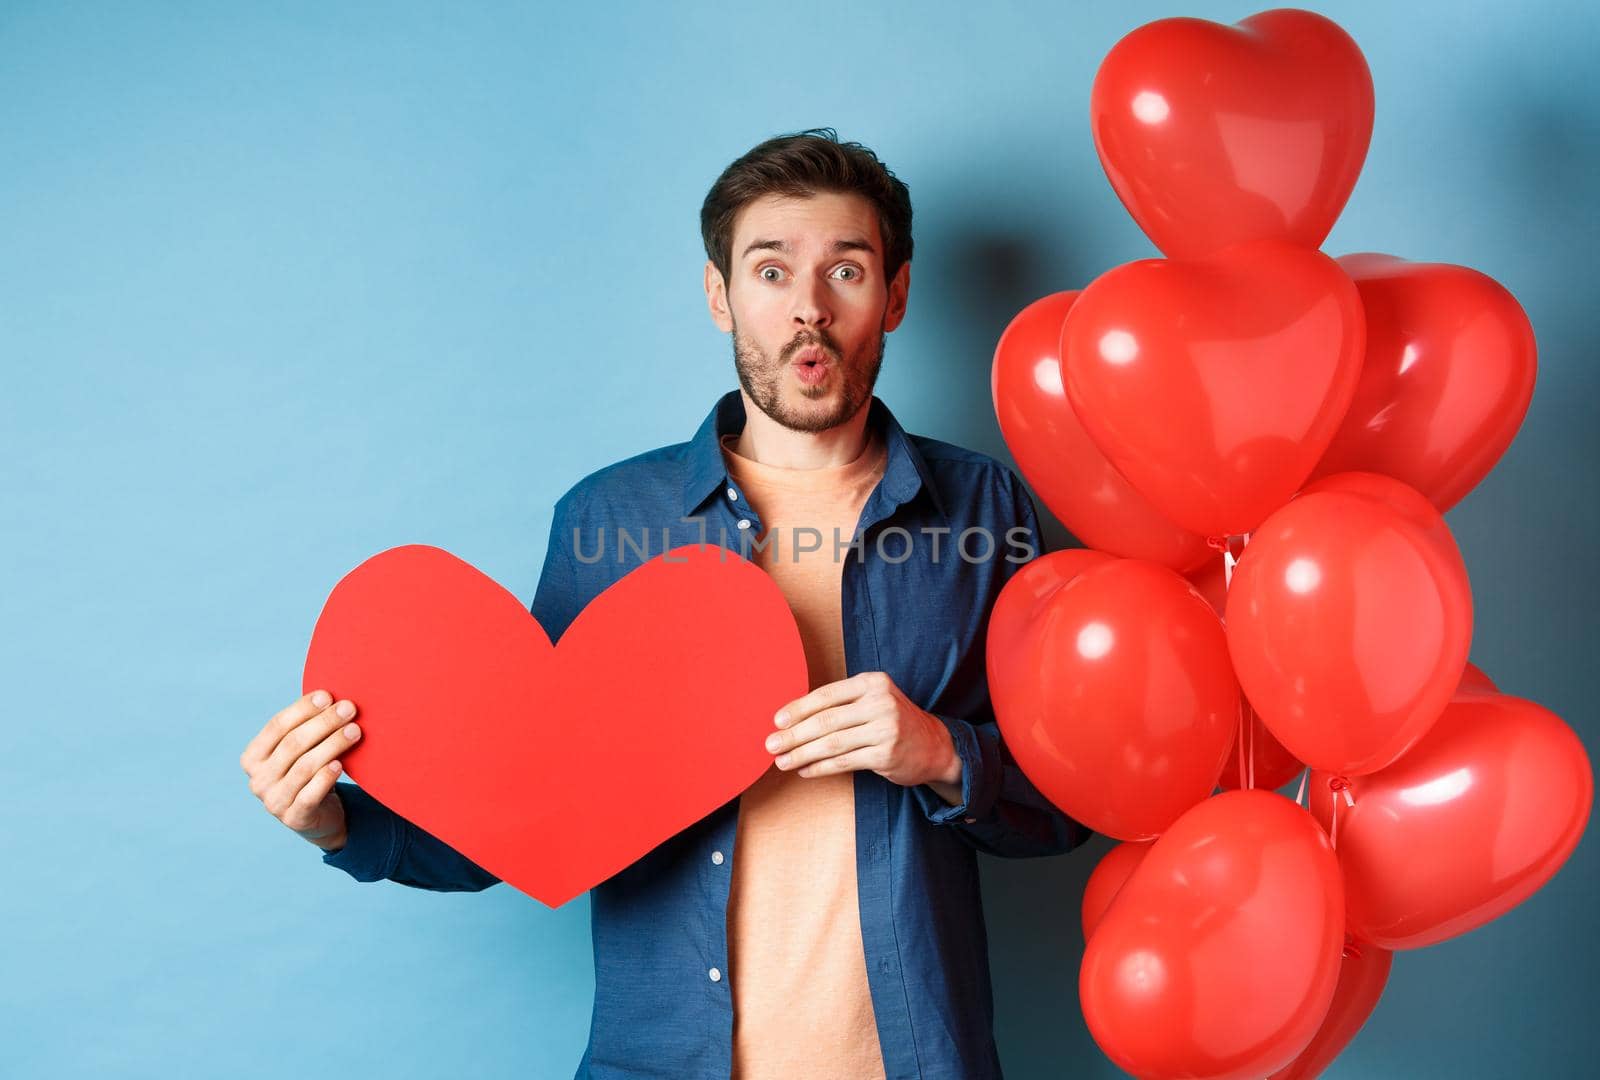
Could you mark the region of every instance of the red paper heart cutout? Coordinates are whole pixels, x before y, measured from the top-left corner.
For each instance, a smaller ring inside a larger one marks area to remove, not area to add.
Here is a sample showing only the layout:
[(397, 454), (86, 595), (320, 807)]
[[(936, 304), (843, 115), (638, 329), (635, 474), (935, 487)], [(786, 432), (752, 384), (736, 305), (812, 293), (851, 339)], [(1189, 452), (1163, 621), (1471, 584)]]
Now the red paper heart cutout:
[(1346, 412), (1359, 376), (1365, 339), (1358, 289), (1331, 258), (1274, 240), (1233, 247), (1199, 260), (1140, 260), (1112, 269), (1087, 286), (1063, 321), (1062, 354), (1068, 399), (1084, 427), (1121, 474), (1167, 518), (1203, 536), (1243, 534), (1291, 497), (1318, 462)]
[(1279, 9), (1252, 15), (1233, 27), (1193, 18), (1166, 18), (1135, 29), (1117, 43), (1099, 67), (1091, 93), (1091, 127), (1096, 149), (1114, 190), (1145, 233), (1168, 256), (1195, 256), (1254, 239), (1276, 239), (1319, 248), (1349, 198), (1368, 150), (1375, 110), (1371, 73), (1356, 43), (1334, 22), (1307, 10)]
[(515, 596), (466, 562), (434, 546), (410, 545), (383, 551), (349, 572), (332, 591), (313, 630), (303, 684), (353, 700), (360, 711), (363, 739), (342, 757), (346, 772), (386, 806), (526, 894), (554, 908), (610, 877), (743, 791), (772, 765), (762, 743), (778, 707), (808, 691), (807, 665), (797, 626), (779, 588), (757, 565), (717, 546), (688, 545), (650, 560), (602, 592), (574, 619), (557, 646)]
[(1312, 477), (1355, 470), (1378, 472), (1398, 479), (1424, 493), (1441, 513), (1451, 508), (1490, 471), (1514, 438), (1529, 406), (1536, 377), (1536, 343), (1527, 315), (1510, 292), (1489, 277), (1463, 266), (1412, 262), (1386, 255), (1367, 253), (1337, 259), (1357, 285), (1364, 306), (1367, 335), (1362, 372), (1349, 411)]

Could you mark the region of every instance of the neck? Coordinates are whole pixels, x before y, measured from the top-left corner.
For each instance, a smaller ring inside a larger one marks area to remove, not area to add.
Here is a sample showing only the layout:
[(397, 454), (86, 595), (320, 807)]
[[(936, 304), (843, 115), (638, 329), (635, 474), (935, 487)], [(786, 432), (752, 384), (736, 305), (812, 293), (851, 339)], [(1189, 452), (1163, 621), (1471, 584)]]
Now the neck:
[(732, 449), (741, 456), (765, 465), (793, 469), (814, 469), (841, 466), (856, 460), (864, 450), (867, 440), (866, 422), (871, 403), (870, 396), (854, 415), (840, 424), (819, 432), (796, 431), (780, 425), (756, 406), (742, 388), (740, 392), (745, 407), (746, 423)]

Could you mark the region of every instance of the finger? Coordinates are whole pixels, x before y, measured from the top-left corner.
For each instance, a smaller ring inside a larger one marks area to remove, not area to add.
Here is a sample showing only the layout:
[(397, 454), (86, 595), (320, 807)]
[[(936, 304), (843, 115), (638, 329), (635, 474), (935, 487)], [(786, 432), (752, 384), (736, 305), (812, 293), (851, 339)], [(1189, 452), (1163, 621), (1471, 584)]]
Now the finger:
[(241, 766), (248, 772), (270, 755), (284, 736), (305, 720), (333, 702), (332, 697), (326, 690), (317, 689), (302, 696), (285, 708), (276, 713), (250, 742), (241, 755)]
[(852, 700), (823, 710), (789, 728), (770, 733), (767, 737), (765, 745), (768, 751), (777, 754), (791, 751), (835, 731), (859, 725), (871, 719), (872, 715), (859, 700)]
[(799, 769), (797, 775), (807, 778), (811, 778), (838, 773), (868, 770), (877, 771), (883, 767), (881, 747), (872, 745), (827, 758)]
[(303, 787), (281, 819), (285, 825), (298, 831), (305, 831), (315, 824), (322, 804), (342, 771), (340, 763), (336, 760), (327, 763), (317, 770), (310, 781)]
[(347, 699), (341, 699), (291, 730), (279, 743), (258, 773), (267, 785), (275, 784), (284, 777), (303, 754), (357, 716), (356, 706)]
[[(359, 726), (352, 722), (332, 732), (298, 758), (286, 772), (282, 779), (273, 785), (264, 801), (270, 811), (281, 818), (298, 799), (303, 788), (312, 782), (326, 764), (339, 757), (357, 742), (360, 736)], [(351, 728), (356, 729), (354, 736), (348, 733)]]
[(828, 733), (778, 757), (774, 763), (783, 771), (797, 771), (811, 764), (854, 751), (877, 745), (881, 740), (881, 734), (878, 728), (869, 724), (862, 724)]
[(858, 699), (868, 693), (886, 688), (891, 684), (888, 676), (880, 671), (859, 673), (846, 679), (825, 684), (780, 709), (775, 718), (775, 725), (780, 728), (788, 728), (821, 710)]

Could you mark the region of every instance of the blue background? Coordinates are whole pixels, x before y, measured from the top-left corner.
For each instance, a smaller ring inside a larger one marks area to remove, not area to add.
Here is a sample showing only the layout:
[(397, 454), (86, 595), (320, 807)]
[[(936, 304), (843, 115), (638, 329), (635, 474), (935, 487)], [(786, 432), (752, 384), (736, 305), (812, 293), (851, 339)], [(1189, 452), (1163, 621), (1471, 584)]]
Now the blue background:
[[(18, 1076), (570, 1076), (586, 1037), (592, 981), (586, 897), (553, 913), (506, 886), (471, 896), (357, 885), (263, 812), (236, 765), (240, 749), (293, 696), (313, 620), (336, 579), (372, 552), (407, 541), (442, 545), (531, 599), (554, 499), (586, 471), (688, 435), (733, 377), (729, 346), (704, 312), (697, 207), (721, 167), (767, 134), (826, 124), (875, 148), (914, 192), (917, 248), (908, 321), (891, 339), (879, 391), (909, 429), (1005, 456), (988, 396), (993, 341), (1023, 303), (1154, 251), (1118, 204), (1096, 161), (1086, 121), (1090, 81), (1103, 54), (1136, 24), (1179, 13), (1232, 22), (1256, 9), (1223, 5), (949, 4), (597, 6), (585, 11), (464, 5), (51, 5), (0, 3), (0, 494), (3, 498), (5, 803), (0, 1072)], [(1433, 3), (1324, 5), (1363, 48), (1375, 76), (1378, 122), (1364, 173), (1326, 251), (1373, 250), (1474, 266), (1509, 286), (1530, 313), (1541, 347), (1540, 381), (1522, 433), (1494, 474), (1449, 517), (1472, 574), (1478, 617), (1473, 656), (1505, 689), (1548, 704), (1598, 746), (1586, 668), (1595, 654), (1596, 334), (1592, 312), (1600, 122), (1591, 69), (1600, 18), (1580, 4)], [(1598, 1055), (1594, 838), (1520, 910), (1462, 939), (1398, 957), (1385, 1000), (1332, 1077), (1571, 1076)], [(1076, 1000), (1079, 893), (1104, 841), (1059, 860), (983, 860), (1002, 1058), (1014, 1078), (1119, 1075), (1088, 1038)]]

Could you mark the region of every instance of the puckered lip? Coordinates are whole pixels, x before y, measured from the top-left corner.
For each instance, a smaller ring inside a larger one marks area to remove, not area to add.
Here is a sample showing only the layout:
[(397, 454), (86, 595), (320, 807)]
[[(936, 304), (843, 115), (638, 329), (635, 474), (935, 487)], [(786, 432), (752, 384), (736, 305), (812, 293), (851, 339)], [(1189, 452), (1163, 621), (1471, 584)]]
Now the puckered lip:
[(814, 363), (828, 363), (830, 358), (827, 352), (819, 346), (811, 345), (803, 348), (796, 353), (791, 362), (797, 365), (802, 365)]

